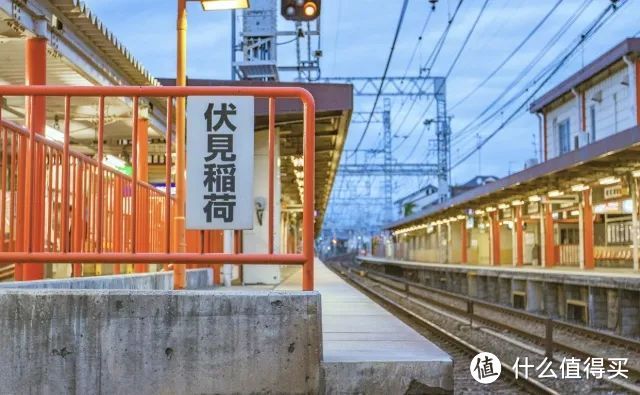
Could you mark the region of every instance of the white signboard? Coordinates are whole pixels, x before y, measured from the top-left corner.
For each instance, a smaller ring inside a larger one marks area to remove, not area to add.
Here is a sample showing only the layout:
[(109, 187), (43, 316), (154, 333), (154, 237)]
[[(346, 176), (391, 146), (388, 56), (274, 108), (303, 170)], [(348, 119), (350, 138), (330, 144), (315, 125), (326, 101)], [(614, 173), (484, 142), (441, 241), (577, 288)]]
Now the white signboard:
[(187, 168), (186, 229), (214, 229), (225, 230), (252, 229), (254, 208), (253, 195), (254, 143), (254, 97), (222, 96), (201, 97), (196, 96), (187, 98)]

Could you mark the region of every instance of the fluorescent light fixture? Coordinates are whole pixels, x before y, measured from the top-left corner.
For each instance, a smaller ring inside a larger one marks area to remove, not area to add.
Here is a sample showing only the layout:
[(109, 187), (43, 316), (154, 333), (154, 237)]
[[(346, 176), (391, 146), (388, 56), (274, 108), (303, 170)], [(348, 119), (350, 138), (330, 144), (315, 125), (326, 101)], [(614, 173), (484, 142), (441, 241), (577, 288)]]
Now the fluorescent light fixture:
[(632, 171), (632, 173), (633, 177), (637, 177), (636, 178), (640, 177), (640, 170), (636, 170)]
[(64, 133), (54, 128), (47, 125), (46, 124), (45, 131), (45, 137), (50, 140), (62, 143), (64, 142)]
[(513, 206), (519, 206), (524, 205), (524, 201), (520, 200), (514, 200), (512, 203)]
[(125, 162), (121, 159), (113, 155), (109, 154), (107, 154), (103, 160), (103, 164), (114, 169), (118, 170), (126, 166), (126, 162)]
[(449, 220), (449, 222), (453, 222), (457, 220), (457, 218), (455, 217), (450, 217)]
[(557, 190), (553, 190), (549, 192), (548, 191), (548, 196), (553, 198), (554, 197), (558, 197), (564, 195), (564, 192)]
[(533, 195), (528, 198), (528, 200), (531, 202), (539, 202), (541, 201), (541, 197), (537, 195)]
[(249, 8), (249, 0), (200, 0), (201, 4), (204, 11), (228, 10), (235, 9), (244, 9)]
[(589, 189), (589, 186), (582, 184), (576, 184), (578, 185), (573, 185), (571, 188), (571, 190), (575, 192), (579, 192), (584, 191)]
[(485, 213), (484, 210), (478, 209), (473, 212), (477, 215), (481, 215)]
[(486, 212), (491, 213), (491, 212), (495, 212), (496, 210), (496, 208), (494, 207), (486, 207)]
[(612, 176), (608, 176), (610, 177), (606, 177), (599, 179), (599, 183), (602, 185), (610, 185), (618, 183), (622, 180), (618, 177)]
[(508, 204), (502, 203), (498, 205), (498, 208), (503, 210), (506, 209), (510, 208), (510, 205)]
[(578, 216), (579, 214), (579, 210), (572, 210), (570, 213), (571, 216)]
[(466, 218), (466, 216), (464, 215), (459, 215), (458, 214), (457, 219), (461, 220), (465, 220)]

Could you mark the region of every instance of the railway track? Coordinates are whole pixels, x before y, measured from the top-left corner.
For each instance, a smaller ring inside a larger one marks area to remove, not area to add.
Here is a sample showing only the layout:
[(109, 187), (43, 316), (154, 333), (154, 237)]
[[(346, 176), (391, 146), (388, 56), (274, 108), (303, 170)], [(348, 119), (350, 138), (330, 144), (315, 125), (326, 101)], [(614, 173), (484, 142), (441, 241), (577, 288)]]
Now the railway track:
[[(506, 323), (520, 319), (542, 327), (542, 332), (546, 331), (546, 320), (539, 316), (529, 317), (527, 313), (502, 306), (497, 311), (510, 317), (502, 323), (498, 316), (489, 317), (482, 315), (492, 311), (493, 304), (475, 301), (473, 324), (469, 325), (467, 298), (439, 290), (433, 290), (418, 284), (379, 273), (343, 265), (347, 261), (328, 263), (333, 270), (395, 312), (410, 318), (414, 325), (423, 328), (423, 334), (450, 354), (454, 360), (456, 393), (538, 393), (567, 393), (567, 388), (571, 388), (570, 393), (580, 392), (609, 394), (636, 393), (640, 391), (634, 377), (627, 380), (604, 380), (584, 379), (579, 382), (554, 379), (525, 380), (521, 375), (516, 381), (512, 366), (515, 358), (528, 356), (533, 361), (541, 361), (548, 352), (548, 340), (541, 334), (539, 326), (530, 331)], [(469, 369), (470, 360), (481, 350), (499, 350), (503, 368), (500, 381), (484, 387), (472, 379)], [(594, 355), (583, 349), (579, 350), (560, 341), (563, 337), (558, 333), (552, 345), (557, 364), (562, 356), (584, 358)], [(585, 333), (585, 328), (563, 323), (557, 326), (557, 330), (590, 339), (591, 346), (596, 343), (599, 333)], [(620, 348), (627, 339), (612, 335), (603, 337), (600, 345)], [(632, 340), (626, 346), (634, 352), (638, 345)], [(635, 368), (626, 366), (632, 375), (638, 373)]]

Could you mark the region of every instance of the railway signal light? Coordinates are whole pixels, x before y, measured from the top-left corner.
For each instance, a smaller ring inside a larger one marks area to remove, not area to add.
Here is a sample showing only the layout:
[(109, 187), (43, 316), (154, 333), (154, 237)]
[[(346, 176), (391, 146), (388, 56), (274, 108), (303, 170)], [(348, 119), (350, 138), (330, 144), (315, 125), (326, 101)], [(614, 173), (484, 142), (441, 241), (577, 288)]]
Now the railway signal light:
[(321, 0), (282, 0), (281, 5), (281, 14), (285, 19), (295, 21), (311, 21), (316, 19), (320, 15), (321, 5)]

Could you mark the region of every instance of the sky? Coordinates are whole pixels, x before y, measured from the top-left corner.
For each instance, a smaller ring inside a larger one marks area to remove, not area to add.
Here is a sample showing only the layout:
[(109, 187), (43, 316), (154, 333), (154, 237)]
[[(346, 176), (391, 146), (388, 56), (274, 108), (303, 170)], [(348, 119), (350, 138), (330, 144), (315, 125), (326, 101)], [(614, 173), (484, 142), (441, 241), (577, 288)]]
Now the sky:
[[(561, 56), (609, 4), (609, 0), (464, 0), (430, 73), (432, 77), (446, 74), (486, 1), (486, 6), (447, 81), (447, 99), (452, 131), (452, 163), (456, 163), (492, 133), (520, 106), (528, 108), (527, 98), (533, 93), (532, 88), (518, 96), (539, 72)], [(358, 1), (323, 0), (321, 21), (322, 77), (372, 76), (380, 77), (383, 73), (403, 1), (368, 0)], [(145, 67), (156, 77), (171, 77), (175, 75), (175, 27), (176, 1), (138, 0), (84, 0), (87, 5)], [(537, 116), (521, 110), (517, 116), (484, 145), (480, 150), (452, 170), (452, 183), (463, 183), (477, 174), (503, 176), (522, 169), (526, 160), (539, 156), (538, 121)], [(417, 76), (432, 52), (459, 0), (439, 0), (434, 12), (427, 0), (410, 0), (389, 70), (388, 76)], [(230, 77), (231, 12), (203, 12), (197, 2), (190, 2), (188, 9), (188, 75), (192, 78), (226, 79)], [(394, 138), (394, 159), (401, 162), (433, 162), (435, 158), (428, 142), (435, 137), (433, 128), (425, 128), (421, 123), (434, 112), (428, 97), (414, 102), (400, 99), (393, 100), (391, 113)], [(537, 97), (627, 37), (635, 36), (640, 30), (640, 0), (628, 0), (593, 37), (578, 47), (576, 52), (538, 92)], [(460, 132), (511, 84), (515, 85), (506, 97), (516, 96), (512, 103), (482, 125)], [(433, 180), (421, 178), (395, 179), (395, 199)], [(364, 138), (362, 148), (377, 148), (380, 143), (382, 124), (371, 124)], [(278, 45), (278, 61), (289, 66), (294, 60), (295, 44)], [(558, 2), (558, 6), (536, 33), (511, 58), (507, 57)], [(352, 125), (345, 148), (354, 148), (364, 130), (364, 125)], [(505, 66), (481, 88), (463, 102), (457, 104), (507, 58)], [(565, 23), (573, 17), (574, 21), (554, 45), (541, 52)], [(370, 111), (373, 103), (371, 99), (356, 97), (356, 111)], [(520, 79), (518, 74), (541, 53), (540, 62)], [(280, 19), (279, 30), (292, 30), (292, 23)], [(421, 31), (428, 16), (430, 21), (421, 37)], [(282, 80), (293, 79), (294, 75), (284, 75)], [(432, 109), (423, 117), (426, 107)]]

